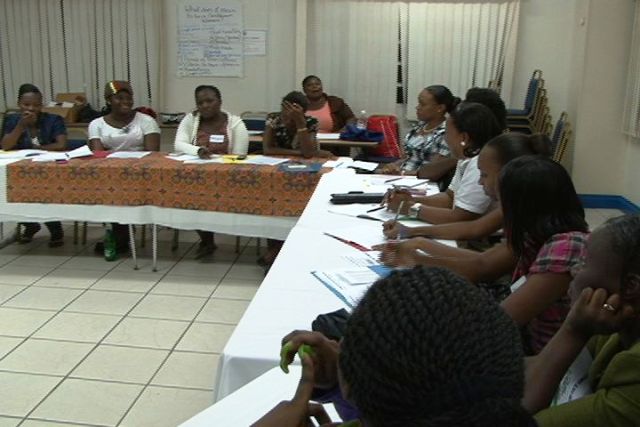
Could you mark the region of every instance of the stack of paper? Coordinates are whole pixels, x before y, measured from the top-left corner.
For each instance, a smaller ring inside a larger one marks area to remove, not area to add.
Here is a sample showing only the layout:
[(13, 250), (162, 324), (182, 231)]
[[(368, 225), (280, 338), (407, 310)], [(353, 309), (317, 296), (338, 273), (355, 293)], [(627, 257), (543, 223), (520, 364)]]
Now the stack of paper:
[(381, 278), (386, 277), (392, 270), (384, 266), (378, 265), (370, 265), (372, 266), (358, 267), (320, 271), (314, 271), (310, 273), (315, 277), (349, 307), (354, 308), (372, 284)]

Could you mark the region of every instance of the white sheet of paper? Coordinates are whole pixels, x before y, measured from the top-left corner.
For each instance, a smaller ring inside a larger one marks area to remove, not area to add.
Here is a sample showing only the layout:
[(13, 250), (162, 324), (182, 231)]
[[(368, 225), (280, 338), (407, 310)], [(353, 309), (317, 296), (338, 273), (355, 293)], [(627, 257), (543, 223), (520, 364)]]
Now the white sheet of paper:
[(88, 146), (89, 145), (84, 145), (82, 146), (77, 148), (73, 150), (66, 152), (69, 158), (78, 158), (91, 156), (94, 154), (93, 153)]
[(291, 159), (285, 158), (279, 158), (260, 155), (248, 157), (246, 161), (244, 161), (245, 164), (266, 165), (274, 166), (283, 163), (287, 162)]
[(369, 251), (367, 252), (362, 252), (345, 255), (340, 256), (342, 259), (357, 267), (367, 267), (371, 265), (375, 265), (380, 264), (379, 257), (381, 252), (377, 251)]
[(323, 165), (323, 167), (328, 167), (338, 169), (345, 169), (349, 167), (349, 166), (353, 164), (353, 159), (348, 157), (340, 157), (336, 160), (330, 160), (326, 161)]
[(366, 214), (368, 210), (374, 209), (380, 206), (377, 202), (373, 204), (355, 204), (335, 205), (331, 206), (328, 210), (328, 212), (335, 214), (348, 216), (353, 217), (357, 217)]
[(204, 164), (215, 163), (222, 164), (224, 160), (220, 157), (221, 158), (203, 159), (186, 160), (182, 163), (187, 164)]
[(23, 159), (38, 155), (47, 154), (49, 151), (34, 149), (23, 149), (25, 150), (4, 151), (0, 152), (0, 159)]
[(183, 162), (187, 160), (197, 160), (200, 158), (196, 155), (192, 155), (179, 153), (172, 153), (164, 157), (166, 157), (166, 158), (178, 161), (182, 161)]
[(68, 160), (69, 158), (66, 153), (62, 152), (50, 152), (48, 153), (39, 155), (32, 158), (33, 163), (34, 162), (50, 162), (62, 160)]
[(378, 163), (369, 162), (361, 161), (355, 161), (348, 167), (352, 167), (361, 169), (369, 171), (374, 171), (379, 166)]
[(108, 155), (107, 158), (111, 158), (111, 159), (115, 158), (120, 159), (139, 159), (144, 157), (150, 154), (152, 152), (148, 151), (118, 151)]

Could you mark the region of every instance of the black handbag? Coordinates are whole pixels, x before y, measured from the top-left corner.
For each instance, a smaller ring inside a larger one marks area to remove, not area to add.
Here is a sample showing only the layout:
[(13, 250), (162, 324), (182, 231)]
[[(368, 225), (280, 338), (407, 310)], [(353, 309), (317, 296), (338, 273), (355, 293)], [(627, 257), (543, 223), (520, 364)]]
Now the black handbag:
[(347, 322), (351, 314), (344, 309), (341, 309), (333, 312), (318, 315), (316, 319), (312, 323), (312, 330), (321, 333), (331, 340), (339, 341), (342, 337), (346, 328)]

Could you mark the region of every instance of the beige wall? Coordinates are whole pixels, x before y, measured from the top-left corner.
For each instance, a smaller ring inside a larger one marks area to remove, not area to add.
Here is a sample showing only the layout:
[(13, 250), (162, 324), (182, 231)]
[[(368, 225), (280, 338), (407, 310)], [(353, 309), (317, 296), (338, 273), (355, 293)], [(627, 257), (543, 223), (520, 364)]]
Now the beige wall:
[(582, 193), (609, 194), (626, 194), (624, 186), (625, 176), (629, 173), (626, 159), (627, 137), (621, 132), (628, 60), (633, 22), (634, 0), (609, 0), (605, 1), (591, 0), (589, 6), (589, 10), (584, 68), (581, 86), (577, 97), (578, 103), (575, 138), (575, 150), (573, 176), (578, 191)]
[(635, 183), (639, 182), (640, 172), (636, 166), (640, 160), (640, 141), (632, 141), (621, 132), (621, 122), (626, 83), (627, 63), (633, 24), (634, 0), (522, 0), (521, 16), (511, 105), (517, 106), (522, 102), (528, 79), (533, 69), (540, 68), (544, 73), (552, 117), (555, 121), (561, 111), (567, 111), (574, 130), (574, 144), (570, 149), (568, 162), (577, 189), (579, 193), (623, 195), (636, 203), (640, 203), (640, 195)]
[(571, 79), (574, 65), (580, 60), (575, 58), (577, 52), (581, 50), (575, 47), (584, 44), (585, 25), (582, 24), (585, 2), (580, 0), (521, 0), (520, 19), (518, 26), (518, 37), (511, 99), (506, 101), (511, 108), (522, 108), (528, 82), (534, 69), (542, 69), (549, 100), (550, 111), (554, 122), (563, 110), (575, 117), (575, 100), (574, 91), (575, 79)]
[(188, 111), (194, 108), (193, 90), (200, 84), (213, 84), (221, 90), (223, 98), (223, 108), (235, 114), (248, 110), (259, 111), (272, 111), (278, 109), (281, 97), (298, 86), (294, 78), (295, 68), (295, 25), (296, 15), (295, 0), (242, 0), (245, 29), (267, 29), (267, 55), (247, 57), (244, 64), (244, 78), (224, 78), (220, 77), (200, 78), (178, 78), (176, 72), (177, 0), (164, 0), (162, 51), (162, 78), (161, 103), (163, 111)]

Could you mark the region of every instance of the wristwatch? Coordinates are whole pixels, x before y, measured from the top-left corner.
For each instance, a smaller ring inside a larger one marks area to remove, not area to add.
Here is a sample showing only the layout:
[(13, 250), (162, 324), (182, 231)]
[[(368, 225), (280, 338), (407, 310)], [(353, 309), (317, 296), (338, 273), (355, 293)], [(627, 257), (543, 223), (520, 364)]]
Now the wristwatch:
[(422, 204), (420, 203), (414, 203), (409, 209), (409, 211), (408, 216), (413, 219), (417, 219), (419, 215)]

